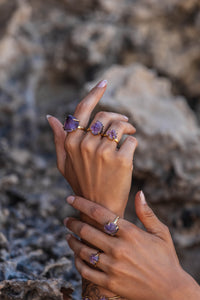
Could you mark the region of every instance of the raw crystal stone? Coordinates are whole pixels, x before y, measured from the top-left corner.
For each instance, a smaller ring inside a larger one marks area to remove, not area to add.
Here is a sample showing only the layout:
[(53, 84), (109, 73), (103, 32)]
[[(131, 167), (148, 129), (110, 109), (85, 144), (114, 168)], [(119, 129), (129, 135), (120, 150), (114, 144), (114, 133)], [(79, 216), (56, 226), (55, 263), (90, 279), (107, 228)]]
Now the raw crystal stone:
[(63, 127), (65, 131), (70, 132), (71, 132), (77, 129), (79, 125), (79, 121), (74, 117), (72, 115), (68, 115), (66, 119)]
[(103, 125), (100, 121), (96, 121), (90, 128), (93, 135), (97, 135), (101, 133), (103, 129)]

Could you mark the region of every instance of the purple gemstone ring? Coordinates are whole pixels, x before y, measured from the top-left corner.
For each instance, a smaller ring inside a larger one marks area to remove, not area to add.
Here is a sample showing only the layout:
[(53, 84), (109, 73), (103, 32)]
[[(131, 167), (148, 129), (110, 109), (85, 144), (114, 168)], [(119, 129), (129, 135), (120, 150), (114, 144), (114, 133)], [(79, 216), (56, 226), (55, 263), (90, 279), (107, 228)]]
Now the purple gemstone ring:
[(72, 115), (68, 115), (66, 118), (63, 128), (65, 131), (70, 132), (76, 131), (78, 129), (84, 130), (85, 132), (85, 128), (84, 127), (79, 125), (79, 123), (80, 121), (73, 116)]
[(89, 260), (92, 265), (96, 267), (99, 261), (101, 252), (98, 251), (97, 253), (93, 254), (91, 254)]
[(102, 135), (103, 137), (107, 137), (109, 140), (114, 141), (118, 144), (119, 142), (117, 138), (117, 134), (115, 130), (116, 129), (110, 129), (112, 130), (108, 130), (105, 134)]
[(118, 220), (119, 220), (119, 216), (117, 216), (113, 222), (109, 222), (104, 225), (104, 229), (105, 233), (109, 234), (109, 235), (113, 236), (118, 232), (119, 228), (117, 224)]
[(86, 130), (89, 131), (94, 135), (100, 135), (102, 132), (104, 127), (102, 123), (101, 122), (97, 120), (97, 121), (90, 126), (91, 127)]

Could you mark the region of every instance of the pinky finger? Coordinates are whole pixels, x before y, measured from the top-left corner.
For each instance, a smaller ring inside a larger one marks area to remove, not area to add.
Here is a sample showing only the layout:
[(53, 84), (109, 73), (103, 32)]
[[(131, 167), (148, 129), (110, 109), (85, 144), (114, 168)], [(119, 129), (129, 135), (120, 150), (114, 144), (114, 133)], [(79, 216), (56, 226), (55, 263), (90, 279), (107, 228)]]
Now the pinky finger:
[(107, 286), (108, 280), (107, 275), (103, 272), (91, 268), (78, 257), (76, 255), (75, 260), (75, 265), (78, 271), (84, 279), (85, 279), (99, 286), (106, 288), (108, 288)]
[(128, 160), (132, 162), (133, 156), (135, 151), (138, 144), (137, 139), (135, 137), (129, 136), (128, 136), (123, 143), (120, 148), (118, 152), (120, 154), (118, 155), (126, 156)]

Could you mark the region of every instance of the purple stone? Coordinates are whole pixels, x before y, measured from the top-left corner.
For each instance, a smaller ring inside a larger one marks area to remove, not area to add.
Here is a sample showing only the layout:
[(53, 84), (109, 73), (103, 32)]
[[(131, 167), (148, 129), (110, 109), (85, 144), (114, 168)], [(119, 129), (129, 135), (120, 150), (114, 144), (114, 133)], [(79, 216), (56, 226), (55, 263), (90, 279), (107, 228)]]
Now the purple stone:
[(103, 129), (103, 125), (100, 121), (96, 121), (90, 128), (93, 135), (97, 135), (101, 133)]
[(90, 263), (94, 265), (96, 265), (99, 260), (99, 255), (97, 254), (94, 254), (90, 255)]
[(110, 235), (113, 235), (117, 233), (119, 229), (117, 225), (117, 224), (114, 223), (114, 222), (110, 222), (106, 224), (105, 223), (104, 230), (105, 232)]
[(112, 140), (117, 139), (117, 134), (115, 130), (116, 129), (111, 129), (113, 130), (108, 130), (106, 134), (107, 134), (108, 138)]
[(74, 117), (72, 115), (68, 115), (66, 119), (63, 127), (65, 131), (70, 132), (71, 132), (77, 129), (79, 125), (79, 121)]

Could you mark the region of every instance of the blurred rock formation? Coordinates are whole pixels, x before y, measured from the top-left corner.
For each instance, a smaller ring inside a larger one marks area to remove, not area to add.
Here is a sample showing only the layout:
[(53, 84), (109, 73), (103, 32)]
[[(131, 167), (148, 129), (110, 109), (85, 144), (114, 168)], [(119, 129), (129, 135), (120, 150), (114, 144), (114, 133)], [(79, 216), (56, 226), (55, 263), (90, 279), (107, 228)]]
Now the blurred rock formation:
[[(81, 0), (42, 0), (0, 0), (0, 280), (1, 298), (7, 300), (11, 289), (16, 296), (12, 299), (44, 299), (48, 297), (54, 299), (64, 299), (63, 289), (69, 293), (71, 282), (75, 290), (73, 298), (80, 299), (80, 279), (72, 263), (72, 254), (64, 241), (65, 231), (62, 225), (63, 217), (74, 213), (65, 203), (65, 198), (72, 191), (56, 170), (54, 148), (51, 132), (45, 118), (45, 114), (52, 114), (63, 120), (65, 113), (73, 113), (74, 108), (85, 92), (101, 78), (107, 77), (109, 83), (107, 91), (98, 109), (114, 110), (128, 115), (131, 121), (137, 128), (137, 136), (139, 143), (135, 158), (133, 195), (138, 188), (143, 188), (153, 209), (170, 228), (183, 266), (199, 281), (200, 255), (200, 128), (200, 0)], [(21, 286), (26, 294), (16, 292)], [(127, 218), (132, 219), (130, 212), (134, 209), (130, 209)], [(133, 207), (132, 198), (128, 206)], [(63, 265), (67, 269), (63, 273)], [(48, 288), (53, 285), (52, 292)]]

